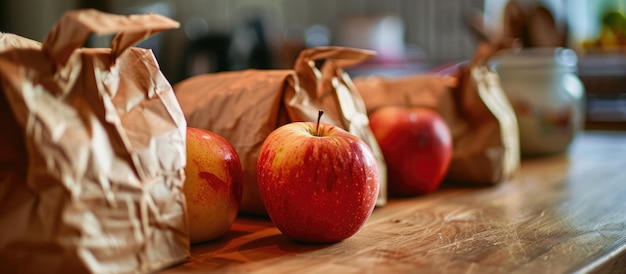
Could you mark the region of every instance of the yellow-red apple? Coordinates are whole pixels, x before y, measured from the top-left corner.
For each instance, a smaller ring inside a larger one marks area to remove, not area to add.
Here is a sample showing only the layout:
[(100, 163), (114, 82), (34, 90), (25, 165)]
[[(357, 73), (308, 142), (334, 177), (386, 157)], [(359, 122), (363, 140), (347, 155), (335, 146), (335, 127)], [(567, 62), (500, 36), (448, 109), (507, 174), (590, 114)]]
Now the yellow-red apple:
[(239, 157), (230, 143), (222, 137), (208, 130), (187, 127), (187, 164), (185, 170), (186, 177), (183, 189), (186, 199), (190, 238), (191, 244), (216, 239), (229, 231), (236, 218), (240, 206), (243, 187), (243, 172)]

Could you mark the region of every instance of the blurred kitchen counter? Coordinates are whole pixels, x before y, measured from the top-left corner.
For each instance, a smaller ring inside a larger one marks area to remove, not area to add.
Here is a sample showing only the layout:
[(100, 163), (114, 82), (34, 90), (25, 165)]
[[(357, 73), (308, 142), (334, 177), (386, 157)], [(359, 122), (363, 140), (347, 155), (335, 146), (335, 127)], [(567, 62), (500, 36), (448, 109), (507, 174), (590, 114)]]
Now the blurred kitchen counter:
[(268, 219), (240, 217), (227, 235), (217, 241), (191, 246), (192, 257), (188, 262), (166, 270), (162, 273), (204, 273), (208, 271), (224, 272), (293, 273), (297, 272), (332, 273), (388, 273), (407, 272), (440, 273), (444, 272), (483, 273), (572, 273), (624, 273), (626, 266), (626, 173), (626, 132), (612, 131), (587, 131), (577, 137), (567, 153), (524, 160), (520, 172), (513, 180), (491, 187), (447, 186), (430, 195), (401, 199), (391, 199), (388, 205), (377, 209), (362, 229), (354, 236), (340, 243), (311, 245), (294, 242), (282, 235)]

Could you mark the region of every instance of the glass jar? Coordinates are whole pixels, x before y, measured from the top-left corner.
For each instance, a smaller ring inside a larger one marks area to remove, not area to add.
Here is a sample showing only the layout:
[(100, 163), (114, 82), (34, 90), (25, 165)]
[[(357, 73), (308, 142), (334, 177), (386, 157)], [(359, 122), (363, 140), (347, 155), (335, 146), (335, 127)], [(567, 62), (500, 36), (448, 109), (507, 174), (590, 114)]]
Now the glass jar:
[(519, 125), (520, 139), (520, 150), (523, 156), (535, 156), (562, 152), (566, 150), (578, 132), (584, 128), (585, 104), (585, 91), (582, 83), (576, 74), (577, 70), (577, 55), (573, 50), (564, 48), (525, 48), (504, 51), (495, 56), (490, 64), (500, 77), (502, 87), (514, 108)]

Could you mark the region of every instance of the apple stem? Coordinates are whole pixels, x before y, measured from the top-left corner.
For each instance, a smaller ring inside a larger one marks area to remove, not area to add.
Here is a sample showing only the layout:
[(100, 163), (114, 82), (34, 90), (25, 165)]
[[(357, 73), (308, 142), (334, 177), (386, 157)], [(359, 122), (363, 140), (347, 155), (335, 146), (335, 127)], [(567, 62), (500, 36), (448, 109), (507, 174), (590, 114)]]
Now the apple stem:
[(320, 132), (319, 131), (319, 127), (321, 118), (324, 113), (324, 111), (323, 110), (319, 110), (318, 113), (318, 117), (316, 127), (316, 136), (321, 136)]

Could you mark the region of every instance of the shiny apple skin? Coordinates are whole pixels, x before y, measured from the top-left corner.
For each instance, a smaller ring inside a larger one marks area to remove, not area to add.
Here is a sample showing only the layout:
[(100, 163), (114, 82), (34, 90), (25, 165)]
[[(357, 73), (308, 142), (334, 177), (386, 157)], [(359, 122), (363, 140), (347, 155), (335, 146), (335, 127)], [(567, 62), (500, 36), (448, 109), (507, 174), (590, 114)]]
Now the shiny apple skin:
[(186, 199), (187, 213), (191, 244), (213, 240), (227, 233), (237, 217), (241, 202), (243, 187), (243, 172), (239, 157), (232, 145), (225, 139), (219, 135), (207, 130), (187, 127), (187, 164), (185, 168), (186, 179), (183, 189)]
[(283, 126), (273, 131), (263, 143), (257, 164), (258, 181), (261, 197), (271, 220), (284, 235), (298, 241), (317, 243), (339, 242), (352, 236), (362, 227), (373, 211), (379, 190), (378, 169), (374, 155), (367, 144), (354, 135), (338, 127), (320, 123), (318, 132), (316, 123), (302, 122), (295, 122)]
[(385, 107), (370, 113), (370, 127), (381, 148), (388, 167), (388, 186), (390, 194), (396, 196), (411, 196), (431, 193), (437, 190), (445, 177), (451, 161), (453, 145), (451, 133), (448, 125), (438, 113), (428, 108)]

